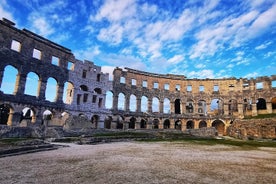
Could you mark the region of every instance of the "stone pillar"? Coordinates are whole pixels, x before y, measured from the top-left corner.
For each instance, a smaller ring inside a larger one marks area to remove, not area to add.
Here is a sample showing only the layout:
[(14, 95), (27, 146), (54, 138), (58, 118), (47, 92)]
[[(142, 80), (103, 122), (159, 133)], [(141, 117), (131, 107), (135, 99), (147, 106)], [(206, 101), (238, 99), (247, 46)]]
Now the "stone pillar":
[(272, 103), (270, 102), (266, 102), (267, 112), (268, 114), (272, 114), (273, 110), (272, 107)]
[(174, 104), (175, 106), (174, 102), (170, 102), (170, 108), (171, 114), (175, 114), (175, 107)]
[(211, 111), (211, 103), (210, 102), (206, 103), (207, 108), (206, 106), (207, 114), (208, 115)]
[(238, 103), (238, 109), (239, 117), (242, 118), (244, 117), (243, 104), (242, 103)]
[(255, 103), (253, 104), (252, 102), (252, 116), (257, 116), (258, 115), (257, 108), (257, 104)]
[(130, 106), (130, 96), (129, 95), (125, 95), (125, 111), (128, 112), (130, 111), (129, 104)]
[(26, 77), (28, 77), (24, 74), (17, 74), (15, 87), (14, 92), (13, 94), (16, 95), (24, 95), (26, 81)]
[(56, 88), (57, 92), (55, 99), (55, 102), (62, 103), (63, 103), (63, 98), (62, 100), (63, 96), (64, 84), (60, 83), (62, 84), (57, 84)]
[(45, 100), (45, 93), (46, 89), (47, 81), (46, 81), (42, 79), (40, 79), (38, 83), (38, 89), (37, 94), (38, 92), (38, 98), (41, 100)]
[(0, 72), (0, 89), (2, 85), (2, 83), (4, 71), (1, 67)]
[(181, 114), (185, 114), (186, 112), (186, 103), (181, 101)]
[(113, 95), (113, 99), (112, 108), (115, 112), (116, 111), (118, 110), (118, 95)]
[(181, 123), (181, 130), (184, 131), (186, 130), (186, 121), (182, 120)]
[(141, 112), (141, 97), (137, 97), (136, 100), (136, 112)]
[(148, 99), (148, 112), (151, 113), (152, 111), (152, 99)]
[(163, 113), (164, 106), (164, 102), (160, 100), (159, 103), (159, 112), (162, 113)]
[(227, 115), (225, 116), (229, 115), (229, 108), (228, 103), (225, 103), (224, 106), (224, 115)]

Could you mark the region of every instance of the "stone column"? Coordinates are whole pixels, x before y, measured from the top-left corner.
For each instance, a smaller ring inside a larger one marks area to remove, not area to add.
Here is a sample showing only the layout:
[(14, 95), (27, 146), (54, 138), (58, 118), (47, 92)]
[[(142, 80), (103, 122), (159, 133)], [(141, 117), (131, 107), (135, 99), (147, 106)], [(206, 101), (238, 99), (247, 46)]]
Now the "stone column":
[(3, 68), (1, 68), (0, 71), (0, 89), (2, 85), (2, 83), (4, 72)]
[(129, 95), (125, 95), (125, 111), (128, 112), (130, 111), (129, 104), (130, 106), (130, 96)]
[(229, 115), (229, 108), (228, 103), (224, 103), (224, 115), (227, 115), (225, 116)]
[(159, 103), (159, 112), (162, 113), (163, 113), (164, 106), (164, 102), (160, 100)]
[(271, 114), (273, 111), (272, 107), (272, 103), (270, 102), (266, 102), (267, 112), (267, 113)]
[(114, 93), (113, 98), (112, 109), (115, 111), (119, 110), (118, 109), (118, 95), (115, 95)]
[(45, 100), (45, 93), (46, 89), (47, 81), (43, 80), (45, 79), (40, 79), (38, 83), (38, 89), (37, 94), (38, 92), (38, 98), (41, 100)]
[(151, 113), (152, 113), (152, 99), (148, 99), (148, 112)]
[(136, 100), (136, 112), (141, 112), (141, 97), (137, 97)]
[(57, 84), (56, 88), (57, 92), (55, 99), (55, 102), (59, 103), (63, 103), (63, 98), (62, 100), (63, 96), (64, 84), (62, 83), (58, 84)]
[(181, 114), (186, 114), (186, 102), (182, 102), (181, 100)]
[(14, 92), (13, 94), (16, 95), (23, 95), (25, 90), (26, 78), (27, 76), (24, 74), (17, 74), (15, 87)]
[(170, 108), (171, 114), (175, 114), (175, 107), (174, 104), (175, 106), (174, 102), (170, 102)]
[(252, 103), (252, 116), (257, 116), (258, 115), (257, 108), (257, 104), (256, 103)]
[(239, 117), (242, 118), (244, 117), (243, 104), (242, 103), (238, 103), (238, 109)]

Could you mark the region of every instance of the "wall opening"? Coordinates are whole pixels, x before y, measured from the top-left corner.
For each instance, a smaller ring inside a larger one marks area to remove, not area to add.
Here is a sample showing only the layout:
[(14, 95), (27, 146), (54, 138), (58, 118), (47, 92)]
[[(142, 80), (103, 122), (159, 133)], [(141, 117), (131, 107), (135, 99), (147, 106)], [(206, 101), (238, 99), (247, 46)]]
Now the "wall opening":
[(174, 106), (175, 104), (175, 114), (181, 114), (181, 106), (180, 99), (176, 99), (175, 102)]

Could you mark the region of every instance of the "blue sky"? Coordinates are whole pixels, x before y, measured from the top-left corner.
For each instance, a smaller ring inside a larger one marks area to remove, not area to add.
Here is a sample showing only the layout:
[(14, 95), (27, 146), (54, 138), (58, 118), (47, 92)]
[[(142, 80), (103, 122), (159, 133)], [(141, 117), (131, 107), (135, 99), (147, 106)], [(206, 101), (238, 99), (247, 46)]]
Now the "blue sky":
[(89, 60), (102, 67), (104, 71), (111, 71), (113, 67), (128, 67), (139, 70), (156, 73), (167, 73), (184, 75), (190, 78), (255, 77), (276, 74), (276, 0), (237, 0), (233, 1), (223, 0), (80, 0), (76, 1), (46, 0), (1, 0), (0, 5), (0, 16), (14, 21), (19, 29), (26, 28), (72, 50), (77, 59), (84, 59)]

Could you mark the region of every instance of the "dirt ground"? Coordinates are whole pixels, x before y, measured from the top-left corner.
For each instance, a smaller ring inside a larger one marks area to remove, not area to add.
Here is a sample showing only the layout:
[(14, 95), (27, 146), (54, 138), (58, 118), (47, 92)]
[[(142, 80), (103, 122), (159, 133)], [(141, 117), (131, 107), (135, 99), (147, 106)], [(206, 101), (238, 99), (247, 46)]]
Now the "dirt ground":
[(112, 184), (127, 183), (182, 183), (210, 183), (214, 184), (219, 183), (275, 183), (276, 179), (276, 148), (261, 148), (254, 150), (244, 150), (239, 147), (219, 145), (211, 146), (186, 143), (172, 143), (166, 142), (152, 143), (130, 142), (119, 142), (115, 143), (92, 145), (83, 145), (69, 144), (69, 147), (60, 148), (57, 150), (0, 158), (0, 183), (38, 183), (42, 184), (57, 183), (93, 183), (104, 184), (108, 183)]

